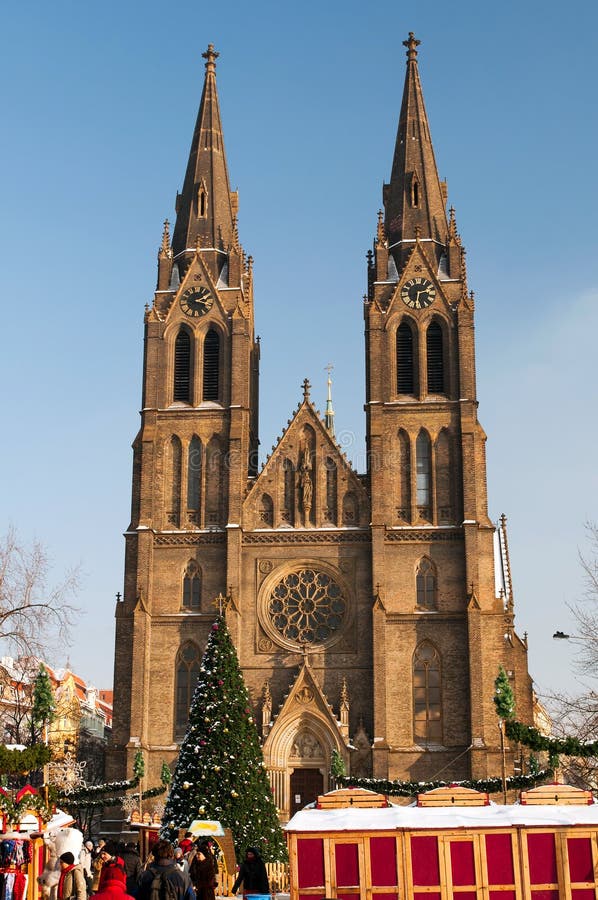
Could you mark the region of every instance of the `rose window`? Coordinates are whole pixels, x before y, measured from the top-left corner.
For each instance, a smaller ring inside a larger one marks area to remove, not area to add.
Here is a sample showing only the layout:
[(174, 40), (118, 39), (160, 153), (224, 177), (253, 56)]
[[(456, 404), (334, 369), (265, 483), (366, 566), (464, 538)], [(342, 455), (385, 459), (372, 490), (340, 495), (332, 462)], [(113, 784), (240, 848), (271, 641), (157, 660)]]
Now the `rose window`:
[(268, 612), (271, 624), (285, 639), (298, 643), (317, 644), (328, 642), (342, 626), (346, 610), (346, 600), (339, 586), (329, 574), (306, 568), (284, 576), (271, 591), (268, 602)]

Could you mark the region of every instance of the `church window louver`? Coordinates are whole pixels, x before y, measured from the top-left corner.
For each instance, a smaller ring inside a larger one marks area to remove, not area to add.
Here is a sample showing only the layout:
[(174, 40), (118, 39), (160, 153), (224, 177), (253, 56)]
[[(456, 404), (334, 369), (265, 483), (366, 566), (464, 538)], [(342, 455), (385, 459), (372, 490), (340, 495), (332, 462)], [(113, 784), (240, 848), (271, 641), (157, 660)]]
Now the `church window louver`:
[(203, 382), (203, 401), (218, 401), (219, 397), (219, 375), (220, 353), (220, 341), (218, 333), (212, 329), (207, 332), (204, 343)]
[(407, 322), (403, 322), (396, 331), (396, 357), (397, 379), (397, 393), (402, 394), (414, 394), (414, 348), (413, 333), (411, 328)]
[(443, 337), (442, 328), (438, 322), (434, 321), (429, 325), (426, 334), (427, 364), (427, 387), (428, 393), (444, 393), (445, 389), (444, 384), (444, 358)]
[(190, 402), (191, 398), (190, 394), (191, 380), (191, 338), (187, 329), (181, 328), (175, 340), (174, 365), (174, 382), (173, 397), (174, 401)]

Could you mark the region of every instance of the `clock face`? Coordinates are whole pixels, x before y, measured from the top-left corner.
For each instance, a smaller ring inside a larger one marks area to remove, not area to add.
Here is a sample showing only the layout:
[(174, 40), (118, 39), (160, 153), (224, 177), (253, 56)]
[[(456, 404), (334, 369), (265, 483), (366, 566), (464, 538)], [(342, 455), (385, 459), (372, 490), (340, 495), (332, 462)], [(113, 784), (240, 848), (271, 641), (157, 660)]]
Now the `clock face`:
[(434, 300), (436, 295), (436, 291), (432, 283), (424, 277), (415, 277), (406, 282), (401, 289), (401, 299), (410, 309), (423, 309), (431, 305)]
[(182, 295), (180, 299), (180, 306), (184, 313), (190, 316), (195, 317), (201, 316), (207, 313), (212, 307), (214, 300), (208, 288), (204, 287), (190, 287)]

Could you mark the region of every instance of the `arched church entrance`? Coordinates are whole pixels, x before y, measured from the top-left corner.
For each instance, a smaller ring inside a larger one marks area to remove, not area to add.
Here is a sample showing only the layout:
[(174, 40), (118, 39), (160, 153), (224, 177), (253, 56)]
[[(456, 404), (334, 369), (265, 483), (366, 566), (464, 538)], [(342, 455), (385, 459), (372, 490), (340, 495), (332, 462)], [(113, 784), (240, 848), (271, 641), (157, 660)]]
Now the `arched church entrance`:
[(327, 754), (320, 741), (313, 731), (307, 728), (303, 728), (297, 732), (292, 745), (288, 765), (290, 776), (290, 788), (289, 792), (290, 806), (289, 812), (290, 816), (310, 803), (314, 802), (320, 794), (324, 792), (325, 779), (327, 775)]

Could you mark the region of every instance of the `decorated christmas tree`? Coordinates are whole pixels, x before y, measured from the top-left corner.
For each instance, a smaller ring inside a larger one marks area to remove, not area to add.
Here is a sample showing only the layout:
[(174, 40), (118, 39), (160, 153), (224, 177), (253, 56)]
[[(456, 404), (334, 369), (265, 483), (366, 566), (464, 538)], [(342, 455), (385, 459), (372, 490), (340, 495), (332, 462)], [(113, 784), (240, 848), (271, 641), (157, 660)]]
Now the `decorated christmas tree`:
[(163, 818), (163, 833), (170, 838), (176, 837), (179, 828), (187, 828), (194, 819), (214, 819), (231, 828), (237, 854), (240, 858), (248, 846), (257, 846), (266, 862), (286, 859), (286, 848), (263, 759), (255, 721), (234, 646), (222, 615), (212, 624), (191, 705), (188, 726), (181, 748)]

